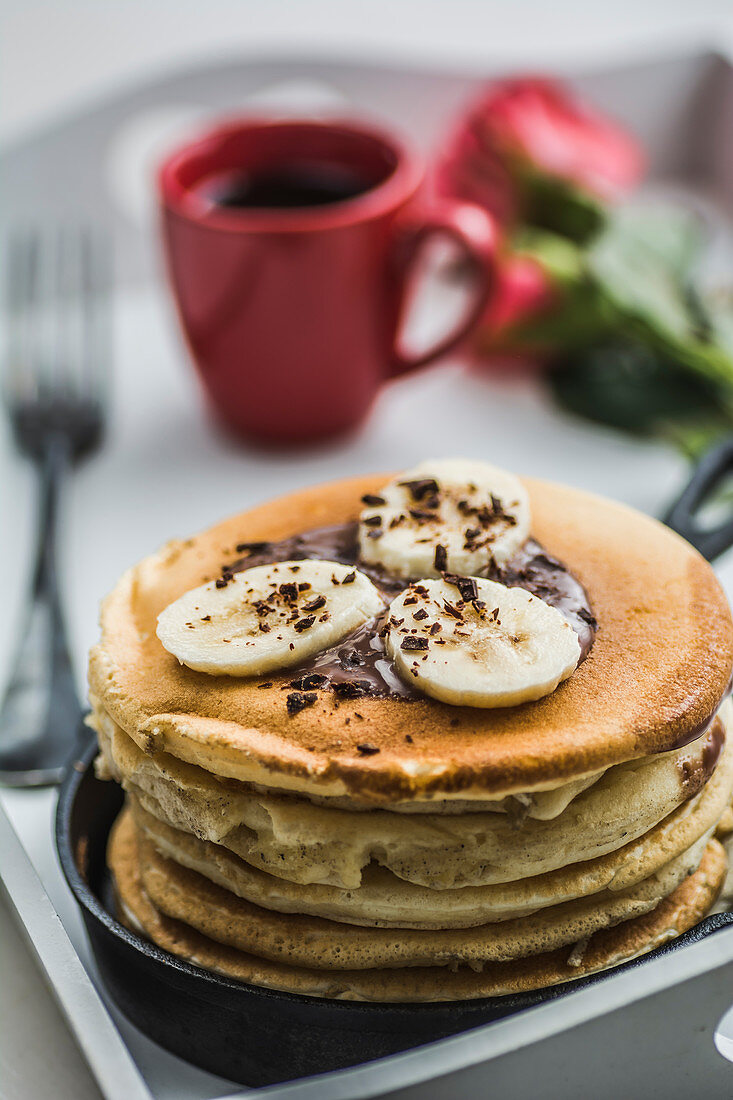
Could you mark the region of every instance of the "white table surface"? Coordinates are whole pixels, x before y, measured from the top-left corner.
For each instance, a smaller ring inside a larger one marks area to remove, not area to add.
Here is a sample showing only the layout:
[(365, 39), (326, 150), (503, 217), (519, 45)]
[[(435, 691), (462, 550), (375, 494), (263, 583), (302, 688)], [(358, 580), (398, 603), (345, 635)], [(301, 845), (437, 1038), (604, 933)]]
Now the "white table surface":
[[(95, 637), (98, 600), (125, 567), (173, 535), (184, 535), (259, 500), (297, 486), (351, 473), (405, 466), (436, 449), (407, 425), (421, 422), (420, 412), (444, 433), (441, 453), (465, 453), (604, 493), (655, 514), (676, 490), (686, 470), (675, 453), (576, 423), (550, 409), (538, 386), (525, 380), (493, 380), (447, 365), (390, 388), (362, 432), (348, 442), (298, 455), (265, 455), (221, 437), (206, 418), (168, 306), (158, 288), (149, 286), (118, 300), (115, 398), (109, 441), (102, 454), (77, 473), (66, 496), (63, 572), (69, 627), (82, 690), (84, 655)], [(432, 3), (428, 0), (371, 0), (369, 5), (211, 0), (206, 5), (160, 0), (128, 0), (123, 4), (26, 0), (0, 16), (0, 140), (7, 140), (108, 89), (207, 52), (300, 47), (305, 51), (385, 54), (420, 61), (504, 56), (525, 63), (641, 51), (651, 43), (733, 40), (733, 13), (729, 2), (618, 2), (613, 5), (471, 2)], [(4, 1100), (72, 1100), (99, 1095), (4, 906), (0, 902), (0, 1097)], [(0, 682), (9, 666), (32, 541), (33, 499), (30, 470), (12, 451), (4, 421), (0, 425), (0, 576), (8, 579), (0, 642)], [(733, 561), (729, 555), (718, 568), (728, 591), (733, 596)]]

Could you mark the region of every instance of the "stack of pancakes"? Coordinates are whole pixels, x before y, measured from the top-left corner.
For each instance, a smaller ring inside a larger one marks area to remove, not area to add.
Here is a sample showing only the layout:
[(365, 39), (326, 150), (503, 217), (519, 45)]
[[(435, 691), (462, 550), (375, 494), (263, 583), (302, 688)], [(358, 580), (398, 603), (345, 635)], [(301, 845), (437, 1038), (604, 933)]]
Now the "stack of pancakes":
[(341, 699), (326, 691), (304, 712), (290, 714), (283, 702), (293, 671), (252, 679), (203, 675), (179, 664), (156, 637), (157, 615), (183, 593), (217, 576), (241, 540), (272, 540), (357, 517), (361, 495), (378, 492), (384, 477), (324, 485), (240, 515), (189, 541), (171, 544), (126, 574), (103, 606), (101, 641), (90, 657), (91, 700), (100, 749), (100, 773), (123, 783), (127, 802), (110, 838), (109, 857), (122, 919), (159, 945), (197, 964), (261, 986), (326, 997), (411, 1002), (475, 998), (546, 986), (612, 966), (658, 946), (698, 922), (713, 907), (727, 869), (720, 836), (732, 824), (733, 710), (726, 697), (733, 664), (733, 628), (727, 603), (709, 566), (694, 550), (660, 525), (621, 506), (548, 483), (529, 482), (533, 536), (583, 583), (601, 627), (590, 655), (555, 692), (535, 702), (490, 711), (388, 696)]

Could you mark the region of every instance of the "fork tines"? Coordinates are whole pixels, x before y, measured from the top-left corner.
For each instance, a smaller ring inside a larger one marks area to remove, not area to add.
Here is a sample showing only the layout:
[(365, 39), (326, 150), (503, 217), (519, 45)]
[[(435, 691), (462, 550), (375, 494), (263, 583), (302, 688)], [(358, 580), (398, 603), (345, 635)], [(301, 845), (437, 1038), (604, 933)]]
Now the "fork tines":
[(110, 329), (111, 245), (107, 233), (97, 228), (66, 226), (51, 229), (17, 228), (9, 236), (5, 274), (8, 340), (4, 386), (5, 399), (21, 448), (37, 451), (40, 438), (52, 430), (69, 436), (73, 457), (90, 447), (99, 437), (107, 392), (111, 338)]

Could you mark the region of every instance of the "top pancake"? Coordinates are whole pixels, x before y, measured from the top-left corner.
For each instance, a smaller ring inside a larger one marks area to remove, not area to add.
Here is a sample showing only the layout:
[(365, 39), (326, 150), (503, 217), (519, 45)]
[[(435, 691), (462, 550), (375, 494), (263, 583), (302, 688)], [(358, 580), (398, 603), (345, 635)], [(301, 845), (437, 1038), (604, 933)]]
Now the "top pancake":
[[(290, 495), (228, 520), (186, 542), (173, 542), (126, 573), (102, 607), (102, 642), (91, 651), (89, 686), (103, 707), (146, 751), (165, 750), (223, 777), (319, 795), (344, 795), (369, 805), (426, 799), (475, 798), (552, 786), (633, 758), (671, 749), (696, 737), (710, 719), (726, 691), (733, 665), (733, 624), (727, 602), (710, 566), (692, 547), (660, 524), (625, 507), (567, 487), (528, 479), (534, 537), (566, 564), (587, 589), (600, 628), (590, 657), (552, 694), (536, 702), (495, 710), (454, 707), (429, 699), (365, 698), (338, 702), (330, 691), (319, 692), (316, 704), (292, 717), (286, 712), (284, 687), (293, 677), (293, 671), (250, 679), (211, 676), (182, 667), (162, 646), (155, 633), (157, 614), (185, 591), (219, 575), (241, 541), (277, 540), (301, 531), (356, 519), (362, 494), (378, 491), (388, 478), (384, 475), (335, 482)], [(380, 751), (365, 757), (356, 747), (366, 742)]]

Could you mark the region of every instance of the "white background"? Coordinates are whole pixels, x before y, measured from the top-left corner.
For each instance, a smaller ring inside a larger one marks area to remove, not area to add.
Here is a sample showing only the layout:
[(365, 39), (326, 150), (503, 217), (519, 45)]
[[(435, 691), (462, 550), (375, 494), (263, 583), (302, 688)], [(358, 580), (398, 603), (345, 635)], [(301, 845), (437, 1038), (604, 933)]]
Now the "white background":
[(514, 61), (553, 67), (568, 58), (590, 61), (678, 45), (718, 42), (722, 28), (733, 34), (733, 16), (730, 0), (493, 0), (181, 0), (6, 0), (0, 18), (0, 134), (11, 136), (74, 105), (84, 105), (104, 91), (201, 56), (302, 51), (313, 54), (392, 57), (447, 64), (453, 61)]
[[(95, 634), (97, 601), (124, 567), (171, 536), (186, 534), (274, 492), (351, 472), (405, 466), (434, 448), (405, 426), (423, 412), (429, 424), (442, 428), (436, 409), (452, 411), (441, 451), (481, 456), (518, 470), (576, 483), (657, 513), (686, 473), (678, 456), (648, 444), (636, 444), (555, 415), (535, 385), (507, 380), (498, 383), (448, 366), (392, 387), (363, 431), (351, 442), (297, 456), (266, 456), (218, 437), (205, 417), (166, 302), (153, 288), (126, 297), (118, 303), (115, 403), (108, 447), (76, 476), (68, 492), (63, 566), (70, 629), (81, 683), (85, 653)], [(576, 3), (477, 0), (209, 0), (192, 3), (181, 0), (27, 0), (6, 2), (0, 21), (0, 143), (87, 105), (106, 92), (201, 56), (286, 52), (397, 58), (449, 67), (462, 63), (562, 67), (563, 62), (643, 54), (656, 47), (733, 40), (733, 7), (729, 1)], [(51, 1097), (80, 1100), (98, 1094), (5, 911), (0, 905), (0, 972), (2, 979), (0, 1094), (4, 1100)], [(27, 466), (13, 454), (4, 423), (0, 424), (0, 575), (8, 581), (0, 638), (0, 683), (10, 660), (32, 537), (32, 480)], [(723, 579), (733, 581), (733, 572), (726, 561)]]

